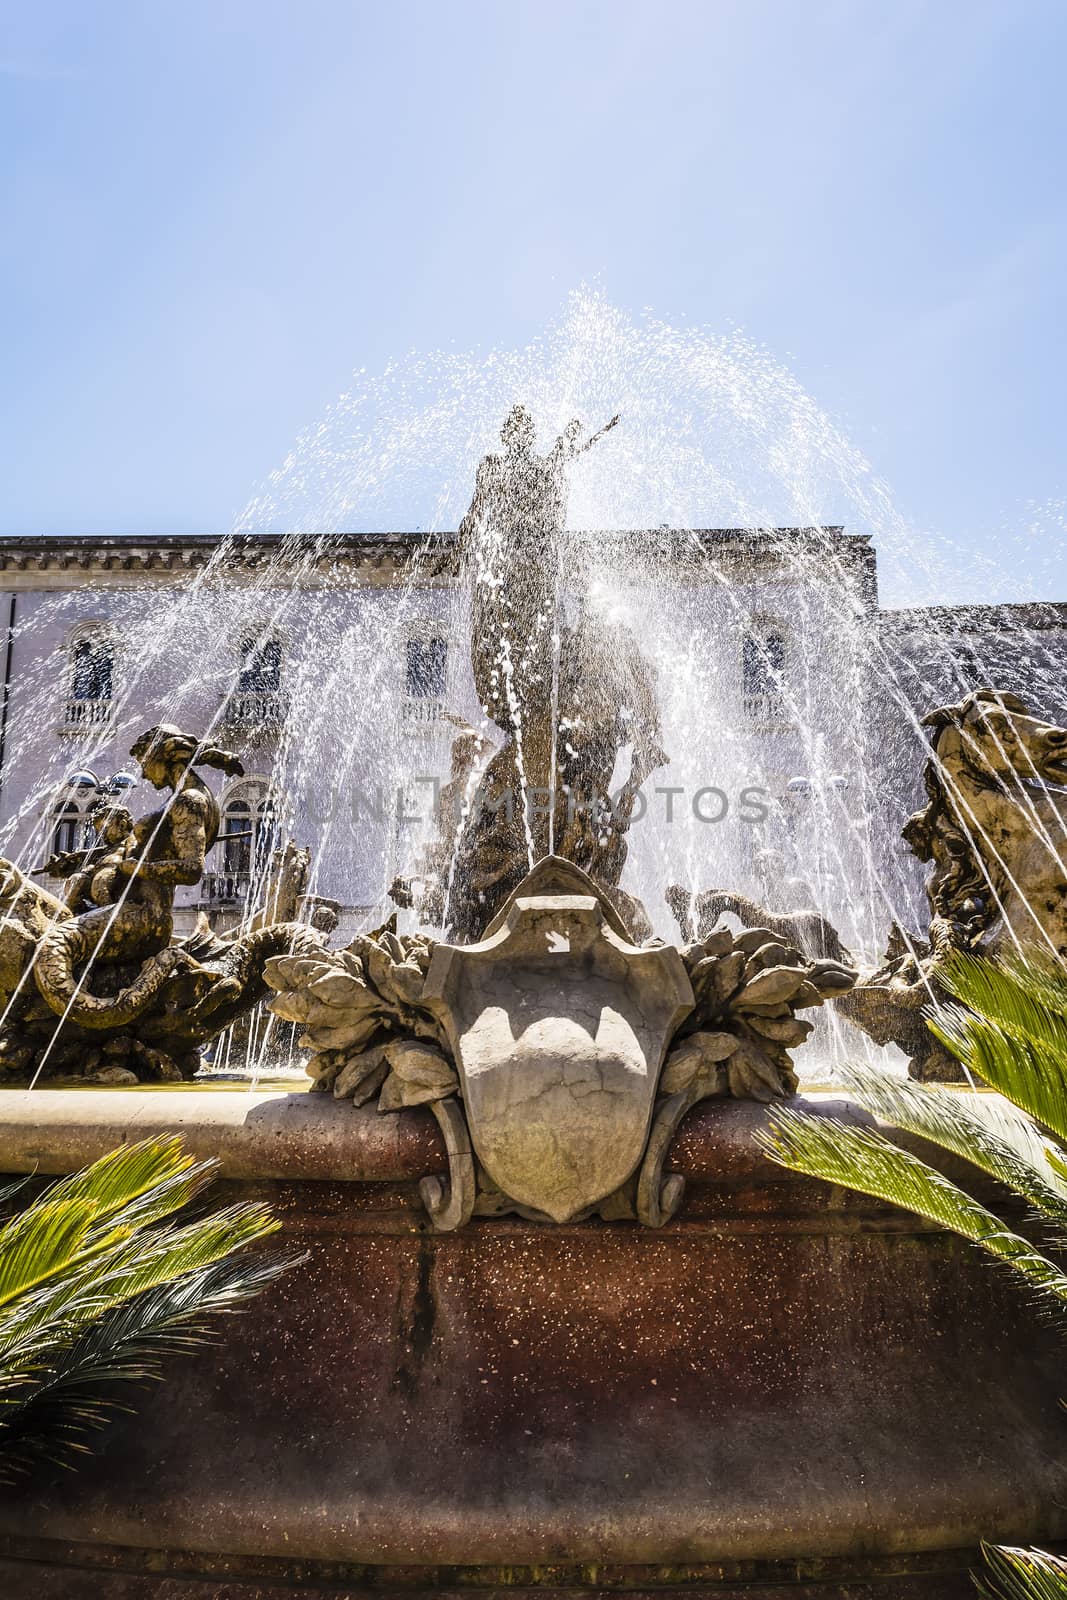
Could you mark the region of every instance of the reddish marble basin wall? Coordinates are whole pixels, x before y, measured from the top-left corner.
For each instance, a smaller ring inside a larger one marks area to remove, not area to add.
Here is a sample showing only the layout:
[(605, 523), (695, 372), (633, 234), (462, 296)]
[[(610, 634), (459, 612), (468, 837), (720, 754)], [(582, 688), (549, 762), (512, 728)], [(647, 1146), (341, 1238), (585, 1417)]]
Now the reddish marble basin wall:
[(314, 1097), (63, 1093), (0, 1096), (0, 1170), (61, 1170), (151, 1126), (187, 1122), (197, 1145), (223, 1153), (228, 1194), (270, 1198), (309, 1261), (225, 1328), (220, 1344), (171, 1366), (169, 1381), (142, 1394), (91, 1466), (22, 1488), (0, 1505), (0, 1594), (9, 1597), (225, 1597), (502, 1592), (744, 1593), (772, 1600), (971, 1595), (966, 1572), (980, 1537), (1043, 1543), (1067, 1537), (1063, 1349), (1009, 1282), (958, 1242), (861, 1198), (779, 1172), (752, 1150), (761, 1109), (738, 1104), (699, 1107), (683, 1129), (671, 1162), (689, 1180), (681, 1216), (660, 1232), (604, 1222), (549, 1228), (509, 1219), (480, 1220), (456, 1236), (427, 1233), (415, 1180), (444, 1166), (432, 1119), (416, 1111), (388, 1120)]

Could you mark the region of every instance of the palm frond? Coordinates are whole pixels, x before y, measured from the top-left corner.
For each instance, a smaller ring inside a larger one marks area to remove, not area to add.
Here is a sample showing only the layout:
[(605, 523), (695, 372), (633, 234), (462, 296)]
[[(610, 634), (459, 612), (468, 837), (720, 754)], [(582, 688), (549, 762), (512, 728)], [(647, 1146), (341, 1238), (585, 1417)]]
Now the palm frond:
[(1058, 1137), (1067, 1143), (1067, 974), (1056, 965), (1036, 956), (1024, 960), (1013, 956), (993, 960), (958, 953), (945, 966), (942, 982), (961, 1004), (942, 1007), (925, 1018), (930, 1031), (972, 1071)]
[(853, 1098), (875, 1117), (921, 1137), (971, 1163), (1021, 1194), (1039, 1213), (1067, 1229), (1067, 1176), (1058, 1169), (1061, 1154), (1025, 1114), (996, 1096), (954, 1093), (896, 1076), (874, 1067), (851, 1065), (842, 1070), (843, 1085)]
[(209, 1316), (235, 1308), (293, 1264), (296, 1258), (275, 1252), (246, 1254), (246, 1248), (276, 1231), (279, 1225), (264, 1204), (240, 1204), (178, 1222), (166, 1220), (203, 1191), (217, 1164), (192, 1160), (174, 1138), (125, 1146), (47, 1189), (0, 1229), (0, 1468), (48, 1455), (65, 1460), (118, 1404), (107, 1384), (159, 1375), (159, 1361), (202, 1340)]
[(126, 1301), (158, 1285), (199, 1270), (275, 1232), (280, 1226), (264, 1204), (235, 1205), (184, 1226), (159, 1227), (113, 1238), (111, 1246), (68, 1263), (67, 1270), (28, 1290), (15, 1302), (0, 1308), (0, 1404), (13, 1386), (17, 1394), (28, 1373), (36, 1369), (42, 1347), (69, 1344), (84, 1326)]
[(1067, 1561), (1038, 1550), (983, 1545), (983, 1554), (990, 1582), (976, 1577), (977, 1590), (989, 1600), (1067, 1600)]
[(91, 1200), (48, 1200), (32, 1206), (6, 1226), (0, 1239), (0, 1310), (8, 1302), (35, 1289), (88, 1253), (87, 1246), (91, 1226), (96, 1219), (97, 1207)]
[(121, 1146), (86, 1167), (58, 1181), (48, 1192), (49, 1200), (82, 1199), (93, 1201), (98, 1209), (100, 1227), (116, 1220), (128, 1226), (140, 1226), (170, 1214), (194, 1198), (211, 1180), (219, 1165), (213, 1158), (198, 1162), (185, 1151), (179, 1136), (168, 1136)]
[(41, 1460), (66, 1465), (73, 1454), (87, 1452), (89, 1437), (127, 1406), (119, 1385), (161, 1379), (165, 1360), (195, 1351), (212, 1337), (211, 1318), (237, 1309), (305, 1257), (282, 1251), (265, 1251), (215, 1262), (172, 1282), (163, 1283), (104, 1314), (24, 1387), (18, 1408), (0, 1413), (0, 1482), (11, 1482)]
[(1026, 1239), (1006, 1228), (999, 1218), (926, 1162), (897, 1146), (875, 1131), (788, 1110), (775, 1110), (766, 1131), (757, 1135), (759, 1144), (772, 1160), (785, 1168), (836, 1183), (909, 1210), (944, 1229), (964, 1237), (1013, 1270), (1062, 1313), (1067, 1303), (1067, 1276)]

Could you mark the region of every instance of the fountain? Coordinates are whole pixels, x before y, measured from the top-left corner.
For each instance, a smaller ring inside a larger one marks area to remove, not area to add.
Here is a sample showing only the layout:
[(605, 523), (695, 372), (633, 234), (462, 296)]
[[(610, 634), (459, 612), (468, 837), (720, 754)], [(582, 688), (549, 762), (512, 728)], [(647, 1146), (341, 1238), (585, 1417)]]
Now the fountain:
[[(234, 757), (161, 721), (130, 752), (169, 803), (136, 823), (116, 806), (101, 814), (92, 854), (56, 863), (71, 885), (62, 904), (9, 861), (3, 930), (4, 1026), (24, 1079), (93, 1049), (138, 1075), (182, 1076), (196, 1047), (267, 993), (274, 1018), (301, 1026), (314, 1090), (0, 1089), (0, 1171), (62, 1172), (131, 1135), (178, 1129), (195, 1154), (213, 1153), (234, 1190), (269, 1194), (308, 1262), (277, 1292), (258, 1299), (221, 1345), (181, 1365), (120, 1424), (92, 1473), (14, 1493), (0, 1510), (0, 1568), (9, 1594), (198, 1595), (222, 1583), (236, 1595), (500, 1591), (745, 1593), (766, 1600), (963, 1597), (976, 1541), (1067, 1538), (1058, 1346), (1030, 1308), (953, 1239), (850, 1192), (823, 1188), (771, 1165), (754, 1144), (769, 1102), (795, 1094), (809, 1020), (854, 1004), (856, 915), (840, 934), (823, 906), (725, 927), (713, 876), (675, 881), (653, 839), (624, 885), (646, 780), (690, 753), (671, 742), (679, 680), (665, 669), (661, 597), (650, 584), (646, 626), (598, 602), (604, 550), (625, 536), (573, 542), (566, 534), (566, 470), (623, 417), (582, 444), (576, 423), (541, 457), (528, 411), (516, 407), (504, 427), (504, 453), (484, 458), (455, 546), (423, 553), (466, 577), (472, 680), (484, 720), (459, 729), (436, 835), (408, 841), (389, 914), (332, 947), (320, 929), (285, 919), (230, 938), (174, 936), (175, 885), (195, 883), (219, 829), (218, 806), (197, 765), (224, 770)], [(928, 806), (908, 838), (935, 867), (930, 906), (973, 940), (994, 923), (959, 847), (963, 769), (978, 773), (983, 836), (1002, 827), (1012, 788), (1054, 784), (1067, 733), (1030, 723), (1021, 700), (976, 693), (939, 716)], [(866, 583), (863, 553), (807, 529), (802, 540), (842, 554), (834, 591), (850, 618)], [(305, 583), (321, 571), (322, 547), (288, 552)], [(660, 937), (669, 885), (682, 943)], [(1024, 900), (1048, 881), (1008, 863)], [(857, 1109), (817, 1096), (809, 1110), (858, 1118)], [(332, 692), (353, 663), (340, 651)], [(907, 974), (911, 998), (932, 974)], [(336, 783), (352, 781), (339, 751)]]

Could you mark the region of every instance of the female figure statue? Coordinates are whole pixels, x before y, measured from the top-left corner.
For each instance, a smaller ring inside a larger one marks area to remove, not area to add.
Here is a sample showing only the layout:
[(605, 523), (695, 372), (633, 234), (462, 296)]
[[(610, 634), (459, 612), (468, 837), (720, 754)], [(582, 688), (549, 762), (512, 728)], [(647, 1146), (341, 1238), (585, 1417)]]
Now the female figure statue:
[[(526, 407), (515, 406), (500, 432), (504, 452), (487, 455), (479, 464), (472, 503), (459, 528), (460, 557), (471, 588), (471, 658), (474, 683), (483, 709), (507, 740), (482, 777), (457, 844), (447, 916), (450, 937), (461, 942), (478, 938), (496, 911), (539, 858), (552, 853), (573, 861), (624, 902), (618, 887), (636, 793), (649, 774), (663, 763), (653, 672), (631, 631), (596, 614), (588, 601), (577, 548), (566, 539), (567, 465), (617, 424), (617, 416), (583, 443), (580, 422), (572, 421), (544, 456), (537, 454), (534, 422)], [(632, 745), (631, 771), (613, 802), (608, 794), (619, 750)], [(635, 931), (644, 918), (632, 907)]]

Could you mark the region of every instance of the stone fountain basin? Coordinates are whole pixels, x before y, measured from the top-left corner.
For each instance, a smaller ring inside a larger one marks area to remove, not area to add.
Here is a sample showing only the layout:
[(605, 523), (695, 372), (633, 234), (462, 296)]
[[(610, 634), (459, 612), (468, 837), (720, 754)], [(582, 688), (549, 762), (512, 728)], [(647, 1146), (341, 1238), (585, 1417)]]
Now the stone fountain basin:
[[(74, 1090), (0, 1092), (0, 1172), (64, 1173), (126, 1140), (177, 1130), (193, 1152), (221, 1160), (217, 1199), (269, 1198), (307, 1262), (223, 1328), (219, 1343), (169, 1365), (167, 1382), (144, 1389), (89, 1465), (9, 1492), (0, 1505), (0, 1592), (11, 1600), (87, 1597), (253, 1600), (258, 1597), (479, 1592), (534, 1587), (552, 1593), (744, 1592), (768, 1600), (896, 1600), (973, 1594), (966, 1572), (980, 1537), (1047, 1544), (1067, 1537), (1067, 1459), (1062, 1348), (1022, 1293), (960, 1241), (864, 1198), (780, 1171), (758, 1153), (751, 1138), (767, 1114), (753, 1103), (706, 1103), (689, 1114), (668, 1163), (688, 1179), (680, 1216), (660, 1231), (596, 1221), (553, 1227), (510, 1218), (478, 1219), (458, 1234), (433, 1235), (418, 1202), (417, 1180), (446, 1166), (436, 1124), (423, 1109), (386, 1117), (307, 1092), (196, 1089), (181, 1094)], [(869, 1120), (842, 1100), (818, 1095), (805, 1103), (818, 1114)]]

